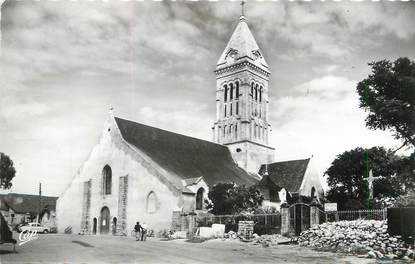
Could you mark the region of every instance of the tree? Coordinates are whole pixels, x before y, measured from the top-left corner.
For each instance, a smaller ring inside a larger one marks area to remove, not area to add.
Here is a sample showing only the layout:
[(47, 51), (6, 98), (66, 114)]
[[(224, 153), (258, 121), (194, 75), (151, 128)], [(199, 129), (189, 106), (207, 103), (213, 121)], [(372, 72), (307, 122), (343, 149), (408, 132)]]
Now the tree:
[(12, 185), (11, 181), (15, 176), (16, 171), (13, 165), (13, 161), (5, 154), (0, 152), (0, 188), (5, 189), (9, 189)]
[(401, 159), (396, 160), (395, 165), (397, 171), (398, 179), (404, 187), (406, 192), (410, 190), (414, 191), (415, 189), (415, 152), (412, 153), (412, 154), (406, 157), (402, 157)]
[(220, 183), (213, 186), (213, 187), (209, 192), (208, 197), (212, 203), (208, 207), (211, 213), (216, 214), (236, 214), (240, 213), (244, 211), (252, 211), (259, 207), (262, 204), (263, 198), (262, 194), (257, 190), (255, 186), (247, 187), (243, 185), (239, 186), (232, 183)]
[(369, 197), (368, 186), (368, 182), (364, 179), (368, 177), (368, 171), (372, 169), (374, 177), (383, 176), (373, 181), (374, 191), (374, 198), (387, 197), (397, 197), (405, 191), (399, 179), (396, 175), (398, 162), (401, 158), (393, 153), (391, 150), (386, 150), (382, 147), (375, 147), (368, 149), (359, 148), (344, 152), (337, 156), (325, 173), (328, 177), (328, 184), (330, 189), (327, 195), (328, 201), (337, 202), (340, 209), (359, 209), (367, 206)]
[(366, 119), (366, 126), (372, 129), (379, 129), (383, 130), (390, 129), (394, 132), (396, 138), (404, 140), (402, 146), (415, 146), (415, 62), (405, 58), (400, 58), (392, 63), (387, 60), (383, 60), (369, 63), (372, 69), (372, 74), (357, 84), (357, 91), (359, 95), (360, 107), (368, 110), (368, 115)]

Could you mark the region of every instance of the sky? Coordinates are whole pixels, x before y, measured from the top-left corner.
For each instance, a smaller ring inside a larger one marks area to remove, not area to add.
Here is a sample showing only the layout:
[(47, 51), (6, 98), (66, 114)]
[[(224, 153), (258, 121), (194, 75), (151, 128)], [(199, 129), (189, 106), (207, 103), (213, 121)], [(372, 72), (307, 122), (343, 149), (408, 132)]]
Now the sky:
[[(37, 193), (40, 181), (44, 195), (60, 195), (98, 141), (111, 105), (116, 116), (206, 140), (212, 140), (211, 129), (215, 115), (215, 97), (216, 81), (214, 73), (217, 61), (238, 22), (241, 11), (238, 1), (199, 2), (165, 1), (24, 1), (8, 0), (2, 4), (1, 26), (0, 93), (0, 151), (9, 155), (14, 162), (17, 173), (8, 192)], [(262, 2), (247, 1), (245, 12), (248, 24), (271, 70), (270, 85), (270, 121), (273, 129), (271, 141), (276, 150), (276, 161), (313, 157), (322, 176), (337, 154), (358, 147), (383, 146), (396, 149), (400, 144), (389, 131), (373, 131), (365, 127), (365, 111), (359, 108), (356, 84), (370, 74), (369, 62), (384, 59), (394, 60), (404, 56), (415, 60), (415, 2)]]

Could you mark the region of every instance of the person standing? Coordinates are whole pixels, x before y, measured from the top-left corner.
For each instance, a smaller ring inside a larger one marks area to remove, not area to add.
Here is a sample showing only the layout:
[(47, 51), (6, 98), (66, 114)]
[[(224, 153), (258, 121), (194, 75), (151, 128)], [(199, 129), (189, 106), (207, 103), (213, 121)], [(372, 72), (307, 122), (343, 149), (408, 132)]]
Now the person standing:
[(141, 236), (142, 230), (143, 229), (139, 222), (137, 221), (135, 226), (134, 229), (136, 233), (136, 241), (139, 241)]

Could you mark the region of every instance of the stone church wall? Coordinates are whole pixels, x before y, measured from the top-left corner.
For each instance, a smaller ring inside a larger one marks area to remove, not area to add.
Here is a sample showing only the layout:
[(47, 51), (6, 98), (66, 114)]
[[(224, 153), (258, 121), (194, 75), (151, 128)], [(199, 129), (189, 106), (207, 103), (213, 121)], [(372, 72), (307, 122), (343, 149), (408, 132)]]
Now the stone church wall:
[(90, 224), (89, 219), (90, 221), (90, 216), (91, 196), (91, 180), (90, 180), (83, 183), (83, 195), (82, 208), (81, 229), (85, 230), (85, 232), (89, 232), (87, 231), (90, 230)]
[(250, 142), (246, 141), (242, 142), (229, 144), (227, 146), (233, 158), (238, 165), (240, 167), (251, 173), (258, 173), (259, 169), (262, 164), (274, 162), (275, 157), (274, 156), (274, 149), (270, 148)]
[(127, 218), (126, 220), (127, 215), (128, 187), (128, 175), (120, 177), (119, 186), (118, 209), (118, 224), (116, 228), (117, 228), (117, 234), (127, 233)]
[[(81, 168), (71, 184), (59, 198), (57, 207), (58, 221), (58, 232), (64, 232), (65, 228), (72, 227), (72, 232), (77, 233), (81, 230), (81, 223), (90, 222), (90, 232), (93, 228), (94, 218), (96, 218), (98, 235), (100, 233), (101, 211), (103, 207), (108, 207), (110, 214), (109, 219), (112, 225), (115, 216), (117, 222), (116, 231), (126, 230), (128, 234), (137, 221), (146, 222), (149, 228), (156, 230), (169, 229), (171, 225), (173, 211), (182, 210), (184, 202), (180, 192), (173, 190), (171, 186), (158, 176), (156, 171), (157, 165), (143, 158), (130, 146), (122, 138), (113, 118), (107, 119), (99, 144), (95, 146), (89, 157)], [(102, 189), (103, 183), (102, 171), (105, 165), (111, 166), (112, 176), (112, 183), (111, 194), (105, 196)], [(84, 182), (90, 181), (90, 203), (89, 212), (85, 212)], [(149, 212), (148, 197), (152, 192), (153, 203)], [(89, 215), (89, 220), (83, 220), (82, 215)]]
[(299, 194), (305, 196), (311, 196), (311, 190), (313, 186), (315, 189), (315, 195), (320, 198), (322, 198), (324, 194), (324, 190), (322, 184), (322, 179), (314, 163), (314, 159), (312, 158), (311, 158), (307, 167), (307, 169), (305, 173), (304, 178), (299, 191)]

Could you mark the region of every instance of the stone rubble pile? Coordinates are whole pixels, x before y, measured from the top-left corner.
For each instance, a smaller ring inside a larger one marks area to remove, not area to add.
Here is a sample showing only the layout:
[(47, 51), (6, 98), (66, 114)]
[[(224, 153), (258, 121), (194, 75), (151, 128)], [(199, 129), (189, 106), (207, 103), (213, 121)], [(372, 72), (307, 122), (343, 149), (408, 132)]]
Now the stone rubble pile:
[[(251, 242), (255, 245), (260, 245), (263, 247), (272, 247), (277, 246), (279, 242), (283, 241), (287, 241), (287, 238), (286, 238), (279, 234), (267, 235), (262, 235), (260, 236), (255, 233), (254, 233), (251, 240), (249, 241)], [(244, 240), (244, 238), (233, 231), (229, 231), (229, 232), (224, 234), (223, 239), (224, 240)]]
[(279, 242), (280, 242), (283, 240), (287, 240), (279, 234), (267, 235), (263, 235), (259, 236), (255, 234), (254, 235), (253, 243), (256, 245), (261, 245), (264, 247), (270, 247), (277, 246)]
[(396, 259), (400, 258), (409, 260), (414, 258), (413, 246), (405, 244), (400, 236), (390, 236), (387, 232), (387, 225), (386, 221), (367, 220), (357, 220), (355, 221), (344, 221), (325, 223), (311, 228), (301, 233), (298, 241), (301, 246), (311, 247), (323, 250), (331, 250), (341, 252), (361, 255), (365, 254), (368, 258), (389, 259)]
[(239, 239), (238, 235), (237, 233), (233, 231), (229, 231), (228, 233), (224, 233), (224, 234), (223, 238), (226, 239)]

